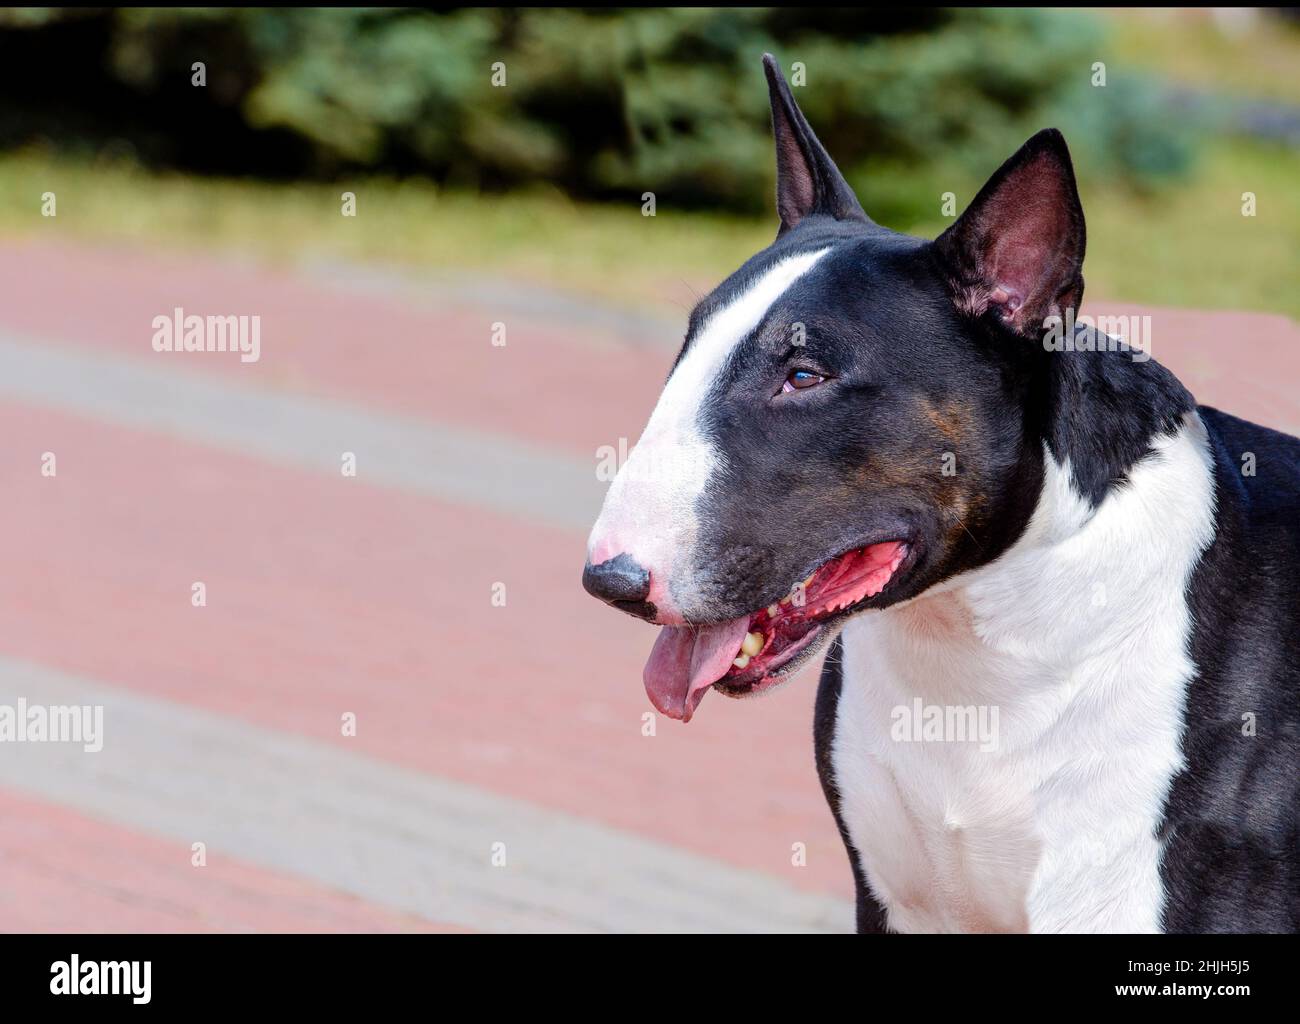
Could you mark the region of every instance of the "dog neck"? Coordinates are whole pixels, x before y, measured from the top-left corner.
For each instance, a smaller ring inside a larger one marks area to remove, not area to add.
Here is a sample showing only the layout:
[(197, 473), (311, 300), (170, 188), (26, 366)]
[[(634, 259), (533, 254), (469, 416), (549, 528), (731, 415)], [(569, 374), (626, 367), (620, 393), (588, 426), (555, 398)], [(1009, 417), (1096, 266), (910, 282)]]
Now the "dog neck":
[[(1156, 832), (1171, 780), (1178, 769), (1186, 687), (1195, 670), (1187, 654), (1190, 619), (1185, 595), (1191, 571), (1213, 534), (1214, 487), (1204, 425), (1192, 411), (1174, 433), (1158, 433), (1118, 486), (1096, 506), (1077, 485), (1078, 469), (1043, 446), (1044, 479), (1037, 509), (1020, 539), (998, 559), (898, 606), (852, 619), (843, 632), (842, 681), (832, 755), (842, 814), (872, 885), (897, 930), (1158, 930), (1161, 910)], [(974, 711), (963, 719), (993, 735), (897, 733), (898, 719), (934, 709)], [(1116, 880), (1130, 879), (1127, 896)]]
[[(1134, 628), (1167, 612), (1162, 596), (1181, 595), (1195, 558), (1210, 540), (1213, 495), (1204, 428), (1196, 413), (1186, 412), (1171, 433), (1160, 429), (1141, 449), (1141, 455), (1118, 473), (1089, 446), (1082, 468), (1069, 457), (1059, 461), (1050, 444), (1042, 446), (1043, 483), (1034, 513), (1018, 540), (993, 562), (944, 582), (916, 598), (874, 616), (906, 653), (896, 665), (909, 681), (909, 691), (942, 701), (961, 696), (963, 700), (1013, 700), (1026, 695), (1023, 689), (1006, 692), (1003, 676), (1012, 660), (1022, 664), (1010, 675), (1050, 682), (1069, 665), (1085, 662), (1108, 644), (1115, 650), (1135, 639)], [(1105, 472), (1105, 497), (1094, 505), (1088, 484), (1099, 480)], [(971, 670), (982, 663), (988, 674)]]
[(1043, 436), (1057, 464), (1069, 463), (1075, 488), (1092, 506), (1098, 506), (1148, 453), (1155, 442), (1180, 430), (1187, 414), (1195, 409), (1195, 400), (1176, 377), (1156, 361), (1117, 350), (1114, 341), (1090, 326), (1076, 327), (1074, 351), (1043, 353), (1046, 363), (1045, 402), (1040, 406), (1044, 425)]

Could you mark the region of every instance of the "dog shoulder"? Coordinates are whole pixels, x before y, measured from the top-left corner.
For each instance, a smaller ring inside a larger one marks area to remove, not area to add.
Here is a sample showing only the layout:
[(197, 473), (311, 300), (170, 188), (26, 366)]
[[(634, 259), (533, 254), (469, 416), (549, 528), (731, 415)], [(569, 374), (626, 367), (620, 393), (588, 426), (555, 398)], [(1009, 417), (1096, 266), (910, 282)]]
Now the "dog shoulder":
[(1192, 629), (1190, 647), (1196, 670), (1187, 695), (1183, 749), (1185, 768), (1173, 781), (1162, 831), (1165, 837), (1166, 929), (1173, 931), (1289, 931), (1300, 928), (1300, 758), (1300, 440), (1202, 406), (1213, 465), (1216, 496), (1215, 537), (1195, 568), (1188, 590)]

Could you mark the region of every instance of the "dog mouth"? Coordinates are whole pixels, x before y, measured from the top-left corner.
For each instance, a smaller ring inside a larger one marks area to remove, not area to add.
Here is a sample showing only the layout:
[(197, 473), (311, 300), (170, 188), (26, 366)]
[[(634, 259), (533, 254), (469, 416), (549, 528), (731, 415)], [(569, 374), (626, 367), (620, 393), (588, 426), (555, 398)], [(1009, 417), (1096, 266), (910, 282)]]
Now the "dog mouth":
[(689, 721), (709, 688), (715, 688), (729, 696), (746, 697), (769, 688), (802, 664), (836, 623), (861, 608), (888, 588), (911, 549), (905, 541), (893, 540), (852, 549), (819, 565), (806, 579), (795, 584), (784, 598), (751, 614), (707, 626), (663, 626), (643, 672), (647, 694), (658, 711), (670, 718)]

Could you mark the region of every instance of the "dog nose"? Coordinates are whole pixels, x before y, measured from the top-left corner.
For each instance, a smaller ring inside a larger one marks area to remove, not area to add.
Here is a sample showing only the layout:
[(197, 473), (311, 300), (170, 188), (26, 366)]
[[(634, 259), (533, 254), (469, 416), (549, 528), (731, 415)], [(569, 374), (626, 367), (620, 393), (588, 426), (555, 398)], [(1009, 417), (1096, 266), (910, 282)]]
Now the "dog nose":
[(587, 563), (583, 572), (582, 583), (587, 592), (612, 606), (635, 616), (652, 620), (656, 613), (655, 605), (646, 600), (650, 592), (650, 574), (629, 555), (624, 553), (595, 565)]

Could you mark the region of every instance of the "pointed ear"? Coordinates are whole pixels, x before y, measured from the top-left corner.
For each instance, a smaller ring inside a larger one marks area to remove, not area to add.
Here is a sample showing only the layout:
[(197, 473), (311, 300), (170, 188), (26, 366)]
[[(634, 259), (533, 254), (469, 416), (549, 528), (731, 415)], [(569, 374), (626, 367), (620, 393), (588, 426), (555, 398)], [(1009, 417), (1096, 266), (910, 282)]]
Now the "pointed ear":
[(1082, 266), (1086, 242), (1085, 225), (1069, 153), (1062, 134), (1054, 128), (1037, 133), (993, 175), (959, 219), (935, 241), (935, 249), (951, 281), (959, 308), (976, 317), (993, 308), (1010, 329), (1028, 337), (1041, 333), (1044, 319), (1080, 305), (1083, 292)]
[(849, 186), (814, 134), (796, 103), (775, 58), (770, 54), (764, 54), (763, 62), (769, 88), (777, 162), (777, 207), (781, 222), (780, 234), (793, 227), (806, 217), (815, 214), (870, 223)]

